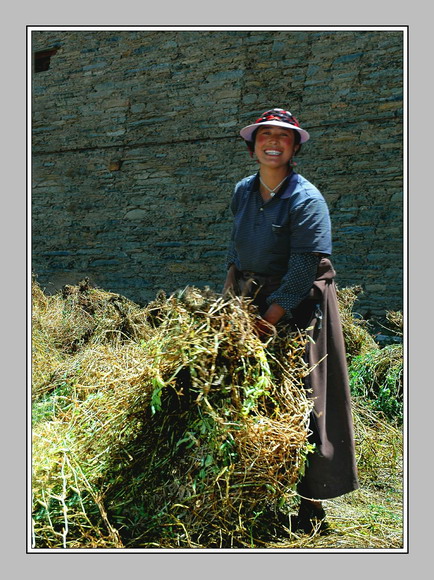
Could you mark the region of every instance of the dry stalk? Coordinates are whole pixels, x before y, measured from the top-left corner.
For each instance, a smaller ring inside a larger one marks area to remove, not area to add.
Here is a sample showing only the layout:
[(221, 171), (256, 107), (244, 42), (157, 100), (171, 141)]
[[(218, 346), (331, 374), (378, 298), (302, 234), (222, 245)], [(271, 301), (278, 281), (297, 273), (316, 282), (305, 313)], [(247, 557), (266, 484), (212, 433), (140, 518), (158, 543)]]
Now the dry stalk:
[[(247, 299), (226, 298), (192, 288), (167, 298), (163, 294), (143, 310), (113, 296), (84, 286), (50, 298), (39, 296), (35, 310), (36, 322), (63, 357), (42, 389), (37, 387), (34, 400), (34, 535), (36, 546), (62, 547), (91, 546), (151, 546), (250, 545), (261, 529), (264, 506), (293, 498), (295, 485), (309, 449), (307, 443), (310, 401), (303, 387), (303, 378), (308, 371), (303, 358), (305, 337), (283, 333), (264, 345), (253, 332), (256, 311)], [(67, 330), (75, 343), (72, 347), (66, 340)]]

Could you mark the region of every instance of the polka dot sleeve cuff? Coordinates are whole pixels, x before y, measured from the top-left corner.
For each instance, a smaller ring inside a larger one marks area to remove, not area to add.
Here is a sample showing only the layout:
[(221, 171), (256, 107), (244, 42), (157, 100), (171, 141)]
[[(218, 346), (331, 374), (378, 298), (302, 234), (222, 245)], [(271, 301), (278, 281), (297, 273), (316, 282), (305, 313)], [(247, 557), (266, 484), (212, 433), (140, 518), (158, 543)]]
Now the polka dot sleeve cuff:
[(276, 291), (269, 296), (267, 300), (268, 304), (276, 303), (286, 310), (286, 316), (290, 316), (291, 310), (297, 307), (300, 303), (308, 294), (316, 278), (317, 268), (321, 257), (311, 253), (295, 253), (290, 256), (287, 274), (283, 277), (281, 285)]

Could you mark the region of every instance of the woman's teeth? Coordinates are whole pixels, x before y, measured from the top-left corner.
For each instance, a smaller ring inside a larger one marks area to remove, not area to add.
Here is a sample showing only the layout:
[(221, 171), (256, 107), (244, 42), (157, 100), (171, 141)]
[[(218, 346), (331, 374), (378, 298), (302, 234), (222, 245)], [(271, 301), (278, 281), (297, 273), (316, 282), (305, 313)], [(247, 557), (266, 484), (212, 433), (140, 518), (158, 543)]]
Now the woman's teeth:
[(264, 152), (268, 155), (277, 156), (281, 154), (281, 152), (274, 150), (267, 150)]

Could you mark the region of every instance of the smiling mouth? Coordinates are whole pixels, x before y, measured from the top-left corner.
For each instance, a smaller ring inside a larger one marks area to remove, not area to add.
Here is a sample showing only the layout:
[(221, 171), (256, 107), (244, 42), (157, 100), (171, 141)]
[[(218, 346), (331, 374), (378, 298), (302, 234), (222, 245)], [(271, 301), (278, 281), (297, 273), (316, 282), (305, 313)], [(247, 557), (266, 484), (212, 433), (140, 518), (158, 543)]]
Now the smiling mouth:
[(277, 156), (281, 155), (281, 152), (276, 150), (265, 150), (265, 153), (270, 156)]

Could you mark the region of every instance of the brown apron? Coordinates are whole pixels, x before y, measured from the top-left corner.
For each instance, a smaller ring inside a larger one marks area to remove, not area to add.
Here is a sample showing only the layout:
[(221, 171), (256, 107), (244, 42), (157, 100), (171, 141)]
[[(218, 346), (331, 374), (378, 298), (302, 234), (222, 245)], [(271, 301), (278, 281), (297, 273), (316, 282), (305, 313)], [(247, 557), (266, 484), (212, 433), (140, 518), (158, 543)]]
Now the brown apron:
[[(305, 380), (306, 388), (311, 389), (314, 406), (311, 418), (312, 441), (316, 444), (315, 452), (309, 455), (305, 474), (299, 485), (298, 492), (304, 497), (316, 499), (324, 499), (336, 497), (359, 488), (356, 469), (352, 416), (345, 347), (334, 281), (335, 271), (329, 259), (322, 258), (318, 267), (317, 276), (310, 293), (293, 312), (292, 325), (302, 329), (313, 327), (309, 332), (314, 342), (308, 345), (306, 355), (309, 365), (314, 368)], [(238, 288), (237, 293), (252, 296), (262, 315), (267, 307), (266, 298), (280, 286), (280, 280), (274, 277), (266, 277), (244, 272), (237, 275)]]

